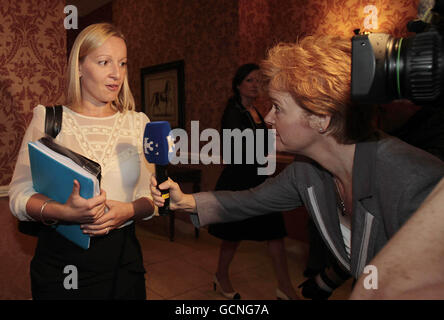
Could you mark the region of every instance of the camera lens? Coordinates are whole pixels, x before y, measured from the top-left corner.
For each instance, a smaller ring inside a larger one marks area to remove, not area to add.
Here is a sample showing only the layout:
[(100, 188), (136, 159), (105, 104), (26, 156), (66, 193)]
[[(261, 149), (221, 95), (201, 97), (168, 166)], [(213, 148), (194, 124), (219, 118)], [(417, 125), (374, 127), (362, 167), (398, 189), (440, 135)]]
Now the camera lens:
[[(395, 38), (387, 34), (376, 33), (365, 36), (356, 36), (353, 40), (352, 81), (352, 98), (357, 101), (369, 103), (385, 103), (397, 99), (408, 99), (418, 104), (424, 104), (433, 103), (441, 99), (444, 69), (443, 55), (444, 53), (441, 35), (433, 30), (421, 33), (409, 38)], [(362, 46), (367, 41), (370, 45)]]
[(403, 97), (411, 100), (417, 103), (426, 103), (435, 101), (441, 96), (443, 81), (442, 83), (443, 67), (442, 55), (443, 53), (441, 36), (435, 32), (427, 32), (418, 34), (413, 37), (409, 38), (399, 46), (401, 51), (399, 55), (403, 58), (400, 64), (402, 68), (398, 77), (400, 85), (399, 94)]

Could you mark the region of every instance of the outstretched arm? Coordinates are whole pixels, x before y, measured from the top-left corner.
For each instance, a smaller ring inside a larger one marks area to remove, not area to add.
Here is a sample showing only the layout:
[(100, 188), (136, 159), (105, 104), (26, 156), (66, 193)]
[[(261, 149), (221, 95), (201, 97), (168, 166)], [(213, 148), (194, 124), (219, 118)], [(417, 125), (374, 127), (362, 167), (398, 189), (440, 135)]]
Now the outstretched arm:
[[(302, 202), (295, 183), (294, 172), (296, 170), (291, 164), (276, 177), (267, 179), (264, 183), (254, 188), (242, 191), (229, 191), (203, 192), (190, 195), (183, 194), (178, 185), (174, 181), (170, 180), (166, 181), (159, 185), (159, 189), (170, 189), (170, 208), (173, 210), (184, 210), (190, 213), (198, 213), (198, 224), (194, 218), (193, 221), (197, 227), (215, 223), (237, 221), (277, 211), (285, 211), (301, 206)], [(152, 181), (151, 191), (155, 205), (162, 207), (164, 202), (157, 187), (157, 182), (153, 176)]]

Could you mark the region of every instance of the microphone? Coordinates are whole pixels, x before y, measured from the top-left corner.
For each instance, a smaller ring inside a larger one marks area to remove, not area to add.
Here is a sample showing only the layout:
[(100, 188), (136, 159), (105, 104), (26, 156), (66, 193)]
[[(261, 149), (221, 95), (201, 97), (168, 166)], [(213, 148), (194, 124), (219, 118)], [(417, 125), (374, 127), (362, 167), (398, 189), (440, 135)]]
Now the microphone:
[[(154, 121), (146, 124), (143, 140), (143, 147), (146, 160), (150, 163), (155, 164), (156, 178), (158, 185), (167, 180), (168, 178), (167, 167), (169, 163), (169, 156), (173, 153), (174, 147), (173, 149), (174, 144), (170, 135), (171, 129), (170, 125), (168, 121)], [(161, 190), (162, 196), (165, 200), (165, 203), (163, 207), (159, 207), (159, 215), (167, 215), (169, 212), (169, 190)]]

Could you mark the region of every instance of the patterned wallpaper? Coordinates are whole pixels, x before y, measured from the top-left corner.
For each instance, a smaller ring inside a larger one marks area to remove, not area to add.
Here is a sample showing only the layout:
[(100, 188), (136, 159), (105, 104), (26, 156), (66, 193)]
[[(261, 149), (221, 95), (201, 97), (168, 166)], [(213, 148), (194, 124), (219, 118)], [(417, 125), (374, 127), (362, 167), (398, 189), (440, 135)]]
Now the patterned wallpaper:
[[(389, 32), (398, 36), (406, 33), (406, 22), (416, 17), (418, 0), (211, 0), (114, 0), (112, 8), (113, 22), (121, 28), (128, 38), (130, 84), (140, 111), (141, 95), (140, 68), (178, 60), (185, 60), (185, 120), (189, 131), (191, 120), (200, 120), (200, 130), (209, 127), (218, 128), (226, 100), (231, 93), (231, 79), (238, 65), (252, 61), (258, 62), (264, 58), (267, 49), (280, 41), (295, 41), (298, 36), (317, 33), (342, 35), (351, 38), (353, 29), (362, 28), (367, 15), (363, 8), (373, 4), (378, 10), (378, 32)], [(48, 104), (64, 101), (63, 77), (66, 60), (66, 37), (63, 25), (63, 14), (64, 0), (1, 0), (0, 5), (0, 185), (9, 183), (15, 160), (23, 133), (32, 116), (31, 110), (38, 103)], [(268, 107), (264, 99), (258, 104), (264, 115)]]
[(114, 0), (113, 5), (113, 17), (115, 24), (121, 28), (128, 40), (129, 72), (130, 84), (137, 103), (140, 109), (141, 97), (140, 69), (146, 67), (182, 59), (185, 61), (186, 122), (189, 129), (190, 120), (201, 119), (201, 126), (211, 126), (218, 122), (221, 114), (218, 110), (222, 108), (230, 92), (231, 75), (237, 66), (238, 44), (236, 33), (238, 23), (237, 14), (237, 1), (229, 0), (218, 0), (214, 1), (200, 0), (170, 0), (154, 1), (132, 0)]
[[(419, 0), (288, 0), (239, 0), (239, 53), (240, 61), (259, 61), (263, 59), (267, 50), (279, 42), (294, 42), (299, 37), (315, 34), (323, 34), (338, 35), (352, 38), (354, 28), (368, 31), (389, 33), (398, 37), (407, 35), (406, 23), (416, 17)], [(372, 12), (364, 13), (364, 8), (370, 5), (376, 6), (378, 29), (365, 29), (365, 24), (372, 26), (375, 21), (371, 19)], [(263, 100), (260, 106), (262, 112), (266, 112), (268, 108)]]
[[(130, 67), (130, 82), (137, 101), (140, 105), (140, 68), (181, 59), (185, 60), (186, 110), (186, 123), (199, 119), (201, 127), (218, 127), (226, 99), (231, 93), (230, 87), (233, 74), (238, 65), (252, 61), (257, 62), (264, 58), (267, 49), (280, 41), (295, 41), (298, 36), (317, 33), (324, 34), (336, 34), (351, 38), (355, 28), (364, 29), (365, 18), (372, 13), (365, 13), (364, 8), (369, 5), (373, 5), (377, 8), (378, 32), (389, 32), (398, 36), (406, 32), (405, 23), (415, 17), (418, 0), (285, 0), (216, 0), (212, 1), (198, 0), (167, 0), (159, 1), (115, 0), (113, 6), (113, 20), (128, 35)], [(260, 106), (264, 113), (266, 106)]]
[[(391, 33), (397, 36), (404, 35), (406, 31), (406, 23), (416, 16), (418, 0), (371, 0), (367, 1), (359, 0), (295, 0), (291, 1), (285, 0), (239, 0), (239, 14), (241, 23), (239, 32), (244, 44), (263, 49), (280, 41), (293, 41), (299, 36), (314, 34), (332, 34), (347, 37), (353, 36), (353, 30), (358, 28), (362, 30)], [(378, 29), (365, 29), (365, 23), (371, 27), (376, 21), (372, 18), (376, 16)], [(364, 11), (366, 7), (371, 10), (371, 5), (375, 7), (376, 12)], [(263, 41), (256, 41), (259, 37)]]
[[(132, 0), (113, 0), (113, 20), (128, 37), (129, 67), (129, 79), (139, 110), (141, 101), (140, 69), (146, 67), (182, 59), (185, 61), (185, 123), (189, 133), (191, 120), (200, 120), (200, 130), (207, 128), (219, 128), (222, 114), (227, 99), (231, 93), (231, 80), (237, 67), (245, 62), (258, 62), (264, 58), (267, 49), (280, 41), (294, 41), (300, 36), (316, 33), (344, 35), (351, 38), (355, 28), (363, 28), (365, 19), (364, 6), (375, 5), (378, 11), (378, 32), (390, 32), (398, 35), (405, 32), (405, 23), (416, 16), (417, 0), (368, 0), (228, 0), (160, 0), (154, 1)], [(213, 188), (220, 168), (205, 166), (203, 175), (202, 190)], [(258, 108), (265, 115), (269, 108), (266, 97), (258, 100)]]
[(65, 0), (1, 0), (0, 5), (0, 185), (8, 184), (11, 178), (16, 158), (24, 132), (32, 117), (32, 110), (38, 103), (49, 104), (63, 102), (64, 96), (64, 89), (63, 76), (65, 72), (66, 60), (66, 34), (63, 25)]

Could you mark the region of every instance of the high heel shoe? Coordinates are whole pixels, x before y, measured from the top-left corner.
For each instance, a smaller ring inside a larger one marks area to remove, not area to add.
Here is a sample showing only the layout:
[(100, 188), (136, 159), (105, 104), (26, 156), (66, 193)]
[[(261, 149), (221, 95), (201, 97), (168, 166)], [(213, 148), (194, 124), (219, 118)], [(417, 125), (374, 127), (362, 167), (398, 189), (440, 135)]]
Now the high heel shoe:
[(276, 296), (278, 300), (293, 300), (278, 288), (276, 290)]
[(222, 295), (226, 298), (232, 300), (240, 300), (241, 298), (240, 294), (236, 292), (224, 292), (218, 280), (216, 275), (214, 276), (213, 285), (213, 289), (215, 292), (218, 286), (219, 288), (219, 290)]

